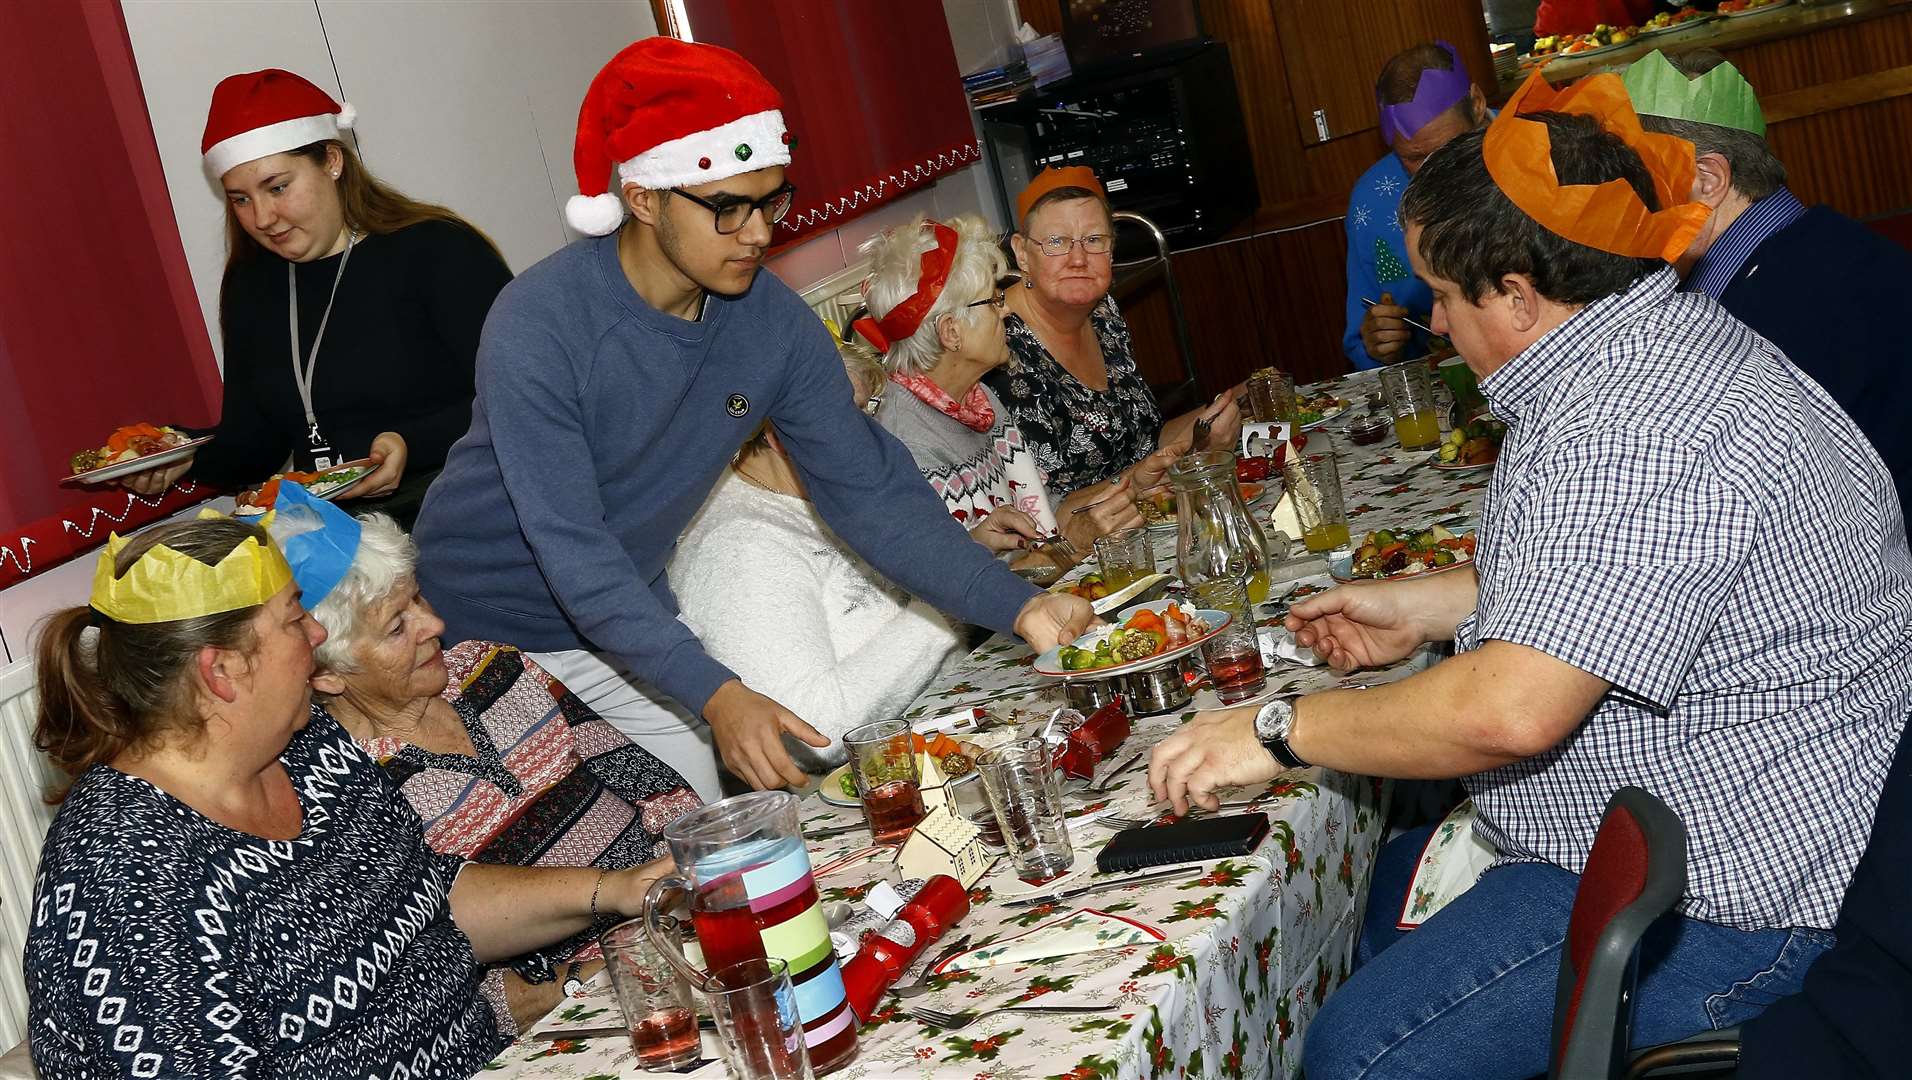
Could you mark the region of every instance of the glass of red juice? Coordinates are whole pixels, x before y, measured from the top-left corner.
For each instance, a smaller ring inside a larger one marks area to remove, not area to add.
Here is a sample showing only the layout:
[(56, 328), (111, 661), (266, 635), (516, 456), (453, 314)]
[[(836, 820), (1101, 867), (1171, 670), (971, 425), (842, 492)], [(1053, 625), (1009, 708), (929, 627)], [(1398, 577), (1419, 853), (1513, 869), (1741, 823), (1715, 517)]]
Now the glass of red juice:
[[(641, 1067), (648, 1070), (669, 1070), (699, 1058), (700, 1039), (694, 1005), (684, 978), (655, 948), (646, 931), (645, 920), (637, 917), (607, 929), (599, 939), (605, 965)], [(675, 920), (668, 920), (665, 931), (675, 932)]]
[(1266, 672), (1246, 580), (1233, 582), (1215, 582), (1198, 593), (1204, 607), (1224, 611), (1231, 616), (1229, 624), (1202, 644), (1201, 652), (1209, 674), (1212, 688), (1221, 703), (1231, 705), (1255, 696), (1266, 686)]
[(811, 1080), (812, 1075), (795, 993), (789, 981), (787, 964), (778, 959), (754, 959), (714, 970), (706, 992), (718, 1036), (731, 1077), (741, 1080)]
[[(742, 963), (772, 959), (785, 964), (785, 979), (793, 990), (809, 1067), (821, 1075), (850, 1062), (857, 1050), (857, 1031), (799, 827), (796, 796), (785, 790), (741, 795), (691, 811), (663, 830), (678, 871), (653, 883), (644, 901), (651, 942), (702, 994), (711, 995), (714, 975)], [(685, 896), (708, 971), (691, 967), (664, 923), (668, 910)]]
[(925, 815), (914, 736), (907, 721), (895, 719), (872, 722), (849, 730), (843, 738), (865, 816), (876, 844), (902, 844)]

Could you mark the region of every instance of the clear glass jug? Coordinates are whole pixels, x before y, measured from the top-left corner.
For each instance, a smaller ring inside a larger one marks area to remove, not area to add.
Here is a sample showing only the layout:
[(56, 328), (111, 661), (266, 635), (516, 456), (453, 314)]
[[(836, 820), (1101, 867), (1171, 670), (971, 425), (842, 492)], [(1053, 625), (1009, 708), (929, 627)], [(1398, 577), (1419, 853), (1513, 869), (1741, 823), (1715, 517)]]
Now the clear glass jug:
[[(799, 826), (796, 796), (783, 790), (737, 796), (690, 812), (666, 828), (664, 833), (679, 873), (654, 881), (644, 901), (647, 927), (660, 952), (700, 990), (712, 991), (710, 975), (745, 961), (767, 957), (785, 961), (795, 994), (811, 1065), (819, 1075), (848, 1062), (857, 1050), (856, 1019), (849, 1005)], [(693, 967), (661, 923), (675, 893), (688, 897), (691, 919), (709, 972)]]
[(1209, 583), (1247, 581), (1250, 604), (1265, 602), (1269, 589), (1267, 540), (1243, 501), (1236, 481), (1236, 455), (1223, 451), (1206, 451), (1183, 456), (1169, 468), (1169, 477), (1176, 490), (1178, 526), (1177, 571), (1184, 584), (1199, 600)]

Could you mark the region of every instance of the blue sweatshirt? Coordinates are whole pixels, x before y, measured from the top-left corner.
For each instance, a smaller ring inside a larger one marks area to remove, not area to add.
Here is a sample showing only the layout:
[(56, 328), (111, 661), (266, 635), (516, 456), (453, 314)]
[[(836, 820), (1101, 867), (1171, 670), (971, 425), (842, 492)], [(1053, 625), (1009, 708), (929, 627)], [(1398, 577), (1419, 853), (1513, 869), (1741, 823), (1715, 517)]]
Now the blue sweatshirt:
[[(945, 612), (1005, 633), (1036, 590), (998, 563), (951, 518), (902, 445), (861, 414), (829, 334), (799, 296), (767, 272), (741, 297), (708, 296), (701, 321), (690, 322), (653, 310), (627, 282), (613, 235), (570, 244), (519, 276), (497, 298), (480, 339), (472, 428), (454, 446), (417, 519), (418, 583), (448, 625), (448, 640), (488, 638), (535, 651), (597, 649), (699, 713), (719, 686), (733, 678), (678, 620), (664, 569), (677, 539), (739, 447), (767, 419), (774, 423), (823, 520), (880, 572)], [(821, 628), (795, 626), (793, 634), (820, 633)]]

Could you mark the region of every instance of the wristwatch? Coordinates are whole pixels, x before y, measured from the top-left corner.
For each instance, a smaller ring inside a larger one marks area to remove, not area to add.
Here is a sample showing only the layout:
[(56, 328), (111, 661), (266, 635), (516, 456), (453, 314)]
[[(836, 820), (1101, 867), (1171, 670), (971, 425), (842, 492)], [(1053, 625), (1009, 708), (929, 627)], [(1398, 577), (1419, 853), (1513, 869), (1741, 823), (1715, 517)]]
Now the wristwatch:
[(1295, 716), (1294, 697), (1275, 699), (1263, 705), (1257, 712), (1254, 723), (1255, 735), (1283, 769), (1301, 768), (1310, 764), (1298, 756), (1288, 742)]

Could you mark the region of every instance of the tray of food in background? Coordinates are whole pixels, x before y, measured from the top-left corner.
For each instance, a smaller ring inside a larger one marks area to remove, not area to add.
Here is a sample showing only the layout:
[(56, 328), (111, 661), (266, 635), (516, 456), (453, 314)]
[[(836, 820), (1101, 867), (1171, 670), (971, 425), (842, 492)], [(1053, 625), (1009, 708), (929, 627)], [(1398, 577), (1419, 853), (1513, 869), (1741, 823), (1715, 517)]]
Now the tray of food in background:
[(1792, 0), (1722, 0), (1717, 9), (1717, 14), (1727, 19), (1734, 19), (1771, 13), (1791, 4)]
[(117, 428), (101, 446), (82, 451), (72, 456), (69, 465), (73, 472), (62, 481), (89, 485), (107, 482), (179, 462), (193, 454), (196, 448), (212, 440), (212, 435), (196, 437), (170, 426), (139, 423)]

